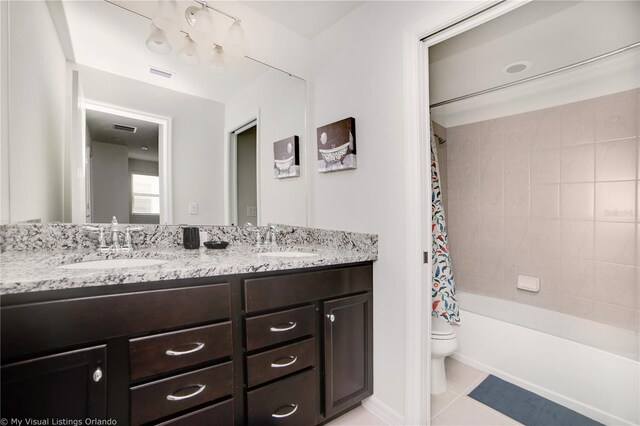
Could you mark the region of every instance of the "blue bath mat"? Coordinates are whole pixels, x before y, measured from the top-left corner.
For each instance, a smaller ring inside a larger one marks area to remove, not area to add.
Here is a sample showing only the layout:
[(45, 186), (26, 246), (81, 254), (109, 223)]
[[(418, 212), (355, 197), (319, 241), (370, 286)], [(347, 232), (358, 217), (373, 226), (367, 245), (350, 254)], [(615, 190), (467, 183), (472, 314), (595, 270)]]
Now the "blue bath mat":
[(474, 399), (527, 426), (593, 426), (602, 424), (565, 407), (524, 389), (489, 374), (489, 376), (468, 395)]

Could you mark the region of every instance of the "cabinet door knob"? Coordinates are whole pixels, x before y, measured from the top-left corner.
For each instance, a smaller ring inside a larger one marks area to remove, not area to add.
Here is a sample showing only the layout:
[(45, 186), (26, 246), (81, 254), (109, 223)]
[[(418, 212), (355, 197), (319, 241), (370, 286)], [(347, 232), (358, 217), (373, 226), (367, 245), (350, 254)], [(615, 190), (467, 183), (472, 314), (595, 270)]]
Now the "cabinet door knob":
[(195, 342), (191, 344), (196, 346), (195, 347), (191, 349), (182, 351), (171, 349), (167, 350), (165, 353), (170, 356), (180, 356), (192, 353), (199, 351), (204, 348), (205, 344), (206, 343), (197, 342)]
[(336, 321), (335, 320), (335, 316), (332, 314), (327, 314), (326, 317), (332, 322)]
[(100, 367), (98, 367), (93, 373), (92, 377), (93, 377), (94, 382), (98, 382), (102, 379), (103, 375), (102, 371)]
[(287, 407), (291, 407), (293, 409), (288, 412), (289, 413), (283, 414), (279, 414), (273, 413), (272, 416), (274, 418), (284, 418), (292, 415), (296, 412), (298, 408), (298, 404), (288, 404), (277, 409), (276, 412), (283, 408)]

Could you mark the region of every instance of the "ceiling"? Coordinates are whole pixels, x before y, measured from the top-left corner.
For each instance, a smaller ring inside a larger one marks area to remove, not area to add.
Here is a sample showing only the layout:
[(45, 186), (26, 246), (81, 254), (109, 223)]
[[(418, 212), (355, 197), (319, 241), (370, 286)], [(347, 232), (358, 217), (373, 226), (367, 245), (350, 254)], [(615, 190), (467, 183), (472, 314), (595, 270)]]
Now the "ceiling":
[[(532, 1), (502, 16), (431, 47), (429, 53), (430, 104), (486, 89), (551, 70), (590, 58), (636, 42), (640, 40), (640, 1)], [(502, 72), (504, 66), (517, 61), (530, 61), (533, 65), (523, 73), (509, 74)], [(629, 52), (631, 65), (635, 61), (637, 71), (639, 48)], [(515, 97), (526, 88), (522, 85), (512, 91)], [(566, 73), (564, 78), (573, 78), (577, 75)], [(463, 108), (456, 103), (450, 108)], [(616, 78), (616, 74), (608, 74), (610, 79)]]
[[(158, 148), (159, 126), (158, 124), (131, 118), (106, 113), (92, 110), (86, 110), (86, 124), (91, 137), (91, 142), (99, 142), (117, 145), (127, 146), (129, 149), (129, 158), (140, 160), (158, 162)], [(114, 124), (121, 124), (127, 126), (136, 127), (136, 132), (132, 133), (127, 131), (114, 129)], [(142, 150), (140, 146), (147, 146), (148, 150)]]
[(242, 1), (241, 3), (253, 9), (263, 15), (305, 37), (310, 40), (326, 29), (364, 3), (364, 1)]

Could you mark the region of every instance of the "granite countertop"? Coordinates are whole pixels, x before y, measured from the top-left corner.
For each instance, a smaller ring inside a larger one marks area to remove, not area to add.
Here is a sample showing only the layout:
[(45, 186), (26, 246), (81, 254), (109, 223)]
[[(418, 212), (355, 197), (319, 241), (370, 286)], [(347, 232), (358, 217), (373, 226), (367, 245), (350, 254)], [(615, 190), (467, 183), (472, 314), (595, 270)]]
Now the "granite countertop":
[[(197, 250), (188, 250), (181, 247), (146, 248), (138, 249), (128, 253), (100, 253), (93, 249), (22, 251), (10, 251), (0, 254), (0, 295), (97, 286), (193, 278), (294, 269), (353, 263), (377, 260), (377, 250), (365, 251), (352, 248), (331, 247), (319, 245), (280, 246), (275, 250), (314, 252), (317, 256), (296, 258), (281, 258), (260, 256), (259, 252), (270, 251), (264, 248), (259, 249), (247, 244), (231, 244), (223, 250), (201, 248)], [(167, 262), (159, 265), (127, 268), (70, 270), (56, 267), (62, 265), (86, 261), (110, 259), (113, 258), (149, 258), (167, 260)]]

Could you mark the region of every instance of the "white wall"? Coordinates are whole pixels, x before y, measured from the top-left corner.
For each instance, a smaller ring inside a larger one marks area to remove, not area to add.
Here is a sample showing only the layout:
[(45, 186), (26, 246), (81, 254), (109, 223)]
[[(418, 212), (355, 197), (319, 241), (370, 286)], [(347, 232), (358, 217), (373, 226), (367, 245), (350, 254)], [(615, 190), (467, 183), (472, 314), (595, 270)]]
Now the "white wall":
[(9, 200), (9, 190), (8, 125), (8, 98), (7, 94), (8, 82), (8, 2), (0, 2), (0, 98), (1, 102), (0, 109), (0, 224), (4, 224), (9, 223), (10, 219)]
[[(225, 112), (224, 105), (213, 101), (184, 94), (115, 75), (91, 68), (78, 65), (82, 81), (85, 99), (122, 107), (150, 114), (172, 118), (173, 142), (172, 148), (173, 220), (174, 224), (224, 224), (224, 142), (223, 144)], [(188, 206), (189, 202), (197, 202), (199, 206), (198, 215), (189, 215)]]
[(130, 185), (128, 155), (128, 147), (100, 142), (92, 142), (91, 151), (91, 174), (92, 221), (98, 223), (111, 223), (112, 216), (116, 216), (121, 223), (129, 223), (129, 211)]
[[(42, 2), (9, 2), (7, 6), (12, 21), (9, 27), (8, 49), (10, 56), (8, 67), (9, 76), (8, 105), (8, 149), (9, 179), (9, 213), (11, 222), (15, 222), (40, 219), (44, 222), (63, 221), (63, 181), (66, 93), (66, 61), (46, 4)], [(3, 194), (3, 205), (6, 200)], [(4, 186), (2, 193), (6, 194)]]
[(409, 231), (404, 224), (406, 215), (404, 188), (408, 183), (405, 178), (403, 124), (403, 31), (417, 32), (438, 26), (481, 6), (479, 2), (368, 2), (313, 39), (314, 74), (311, 79), (309, 138), (307, 144), (308, 160), (314, 159), (316, 154), (315, 128), (351, 116), (356, 119), (358, 170), (319, 174), (315, 168), (309, 171), (311, 204), (310, 225), (317, 227), (379, 233), (379, 259), (374, 266), (374, 397), (403, 418), (405, 410), (406, 287), (406, 268), (405, 236)]
[[(265, 76), (257, 80), (226, 103), (226, 121), (225, 128), (227, 134), (245, 124), (259, 112), (258, 134), (259, 176), (259, 189), (258, 212), (261, 224), (278, 223), (293, 225), (307, 225), (307, 169), (307, 164), (316, 164), (305, 162), (305, 119), (306, 95), (305, 82), (271, 69)], [(301, 176), (296, 178), (276, 179), (274, 173), (274, 158), (273, 143), (280, 140), (297, 134), (300, 138)]]

